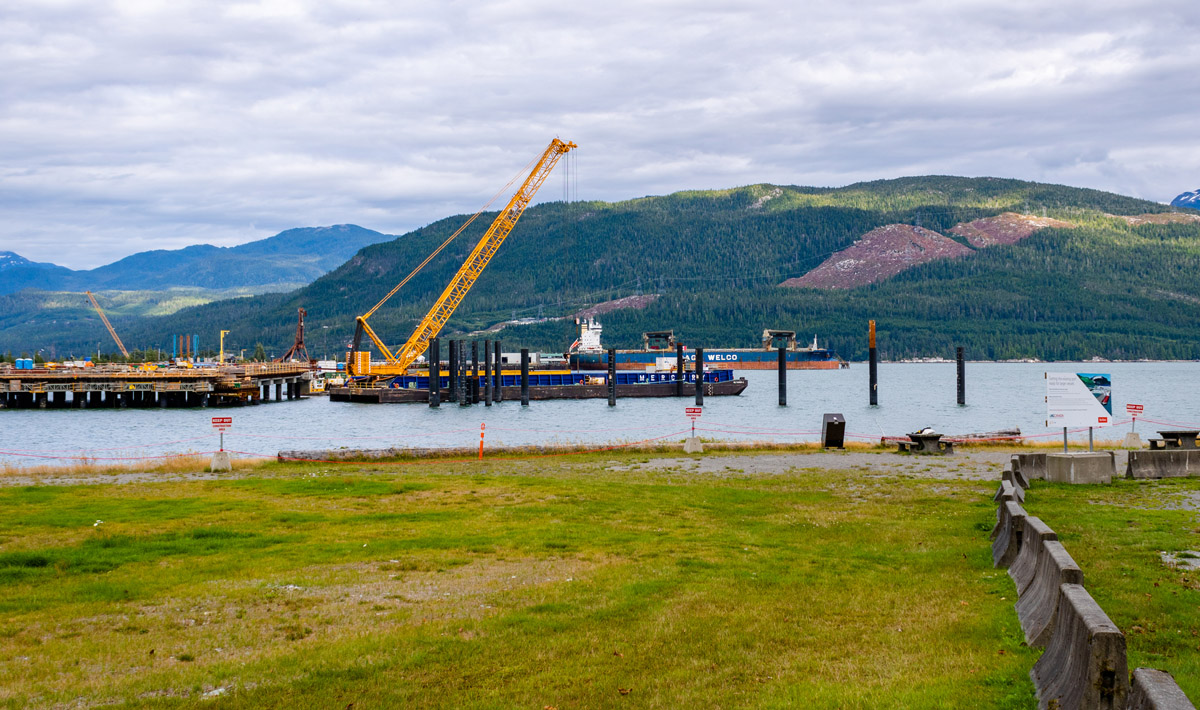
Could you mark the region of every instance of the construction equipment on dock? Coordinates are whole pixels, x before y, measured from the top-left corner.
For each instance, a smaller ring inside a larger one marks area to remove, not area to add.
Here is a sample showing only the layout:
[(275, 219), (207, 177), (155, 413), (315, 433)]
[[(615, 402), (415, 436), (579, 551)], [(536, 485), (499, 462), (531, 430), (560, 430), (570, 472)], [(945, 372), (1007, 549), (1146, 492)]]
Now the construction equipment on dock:
[(277, 362), (288, 362), (295, 361), (308, 362), (310, 359), (304, 341), (304, 319), (307, 311), (303, 308), (298, 308), (298, 323), (294, 343), (284, 355), (274, 361)]
[(307, 363), (283, 364), (249, 364), (219, 367), (158, 367), (151, 369), (126, 365), (107, 365), (92, 367), (40, 368), (5, 371), (0, 381), (0, 408), (67, 408), (182, 407), (230, 404), (255, 404), (272, 400), (271, 387), (274, 387), (274, 401), (293, 400), (307, 395), (311, 376)]
[[(554, 138), (539, 158), (527, 178), (495, 219), (443, 292), (406, 342), (394, 354), (368, 325), (368, 319), (473, 221), (481, 212), (475, 214), (371, 309), (357, 319), (352, 345), (347, 357), (347, 373), (352, 377), (368, 377), (372, 380), (406, 374), (409, 367), (426, 351), (430, 338), (436, 337), (511, 231), (560, 158), (578, 145)], [(381, 365), (372, 365), (369, 351), (360, 350), (363, 333), (369, 337), (386, 361)]]
[(117, 345), (123, 356), (129, 358), (129, 353), (92, 293), (86, 290), (85, 293), (104, 324)]

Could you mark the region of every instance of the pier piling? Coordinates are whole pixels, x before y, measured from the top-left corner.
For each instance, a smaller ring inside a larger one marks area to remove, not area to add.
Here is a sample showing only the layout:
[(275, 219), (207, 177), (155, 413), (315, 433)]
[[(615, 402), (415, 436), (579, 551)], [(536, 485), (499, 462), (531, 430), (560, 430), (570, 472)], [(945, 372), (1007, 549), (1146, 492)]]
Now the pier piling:
[(964, 348), (960, 346), (956, 350), (957, 376), (957, 403), (960, 407), (965, 405), (965, 371)]
[(521, 364), (520, 385), (522, 406), (529, 406), (529, 350), (523, 347), (520, 352)]
[(471, 353), (470, 398), (470, 404), (478, 404), (480, 400), (479, 363), (478, 341), (472, 341)]
[(683, 347), (682, 343), (676, 343), (676, 395), (680, 397), (684, 397), (684, 389), (685, 371)]
[(467, 362), (465, 346), (465, 341), (459, 341), (458, 348), (458, 402), (460, 406), (467, 406), (470, 402), (470, 388), (466, 374)]
[(703, 400), (704, 396), (703, 387), (703, 348), (695, 348), (695, 404), (698, 406), (703, 406)]
[(616, 402), (616, 362), (615, 357), (616, 349), (610, 348), (607, 353), (608, 367), (607, 387), (608, 393), (608, 406), (615, 406)]
[(483, 365), (484, 369), (483, 373), (484, 381), (484, 402), (486, 407), (492, 406), (493, 400), (493, 384), (492, 371), (491, 342), (485, 339), (483, 349)]
[(458, 385), (457, 381), (458, 361), (457, 352), (458, 350), (456, 341), (452, 339), (448, 343), (448, 360), (447, 367), (449, 398), (451, 402), (457, 401)]
[(503, 372), (502, 363), (501, 344), (499, 340), (493, 342), (494, 352), (494, 373), (495, 377), (494, 394), (494, 400), (498, 403), (503, 400)]
[(438, 338), (431, 338), (429, 342), (428, 354), (429, 368), (429, 406), (432, 408), (438, 408), (440, 404), (440, 348)]
[(786, 394), (787, 385), (786, 347), (782, 346), (778, 348), (778, 402), (779, 406), (787, 406), (787, 392)]
[(869, 321), (869, 404), (872, 406), (878, 406), (877, 357), (875, 320)]

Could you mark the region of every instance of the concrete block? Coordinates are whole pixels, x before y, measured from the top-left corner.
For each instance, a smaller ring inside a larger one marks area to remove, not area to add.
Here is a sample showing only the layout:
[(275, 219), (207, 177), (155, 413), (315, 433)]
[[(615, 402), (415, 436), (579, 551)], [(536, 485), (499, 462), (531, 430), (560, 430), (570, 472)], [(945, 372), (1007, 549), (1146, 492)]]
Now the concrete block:
[(1010, 481), (1016, 486), (1024, 490), (1029, 488), (1029, 482), (1021, 472), (1018, 466), (1016, 466), (1012, 460), (1005, 467), (1002, 474), (1002, 480)]
[(226, 472), (232, 470), (231, 458), (229, 452), (223, 451), (219, 451), (213, 453), (209, 469), (213, 472)]
[(1058, 540), (1044, 540), (1033, 578), (1015, 605), (1026, 643), (1031, 647), (1043, 647), (1047, 645), (1054, 630), (1060, 587), (1064, 584), (1084, 585), (1084, 574)]
[(1125, 710), (1129, 689), (1129, 679), (1124, 636), (1081, 585), (1063, 584), (1060, 590), (1053, 634), (1042, 656), (1035, 664), (1031, 674), (1041, 710)]
[(685, 440), (683, 449), (685, 453), (702, 453), (703, 451), (702, 443), (698, 437), (690, 437)]
[(1048, 454), (1046, 458), (1046, 481), (1076, 484), (1109, 484), (1115, 474), (1115, 456), (1113, 452), (1089, 452), (1081, 453)]
[(1010, 480), (1002, 480), (999, 487), (993, 497), (993, 501), (999, 504), (1006, 500), (1011, 500), (1023, 504), (1025, 500), (1025, 496), (1024, 489), (1014, 485)]
[(992, 545), (994, 568), (1008, 568), (1015, 559), (1020, 549), (1022, 537), (1025, 525), (1026, 513), (1020, 505), (1011, 501), (1006, 501), (1001, 506), (1001, 519), (999, 523), (999, 531)]
[(1025, 521), (1020, 550), (1008, 573), (1016, 585), (1019, 598), (1023, 595), (1033, 581), (1037, 572), (1038, 562), (1042, 555), (1045, 541), (1058, 540), (1056, 533), (1038, 517), (1028, 516)]
[(1032, 453), (1030, 454), (1013, 454), (1011, 461), (1014, 471), (1019, 470), (1026, 480), (1044, 480), (1046, 477), (1046, 453)]
[(1128, 432), (1123, 439), (1122, 446), (1126, 448), (1140, 449), (1143, 444), (1139, 434), (1135, 432)]
[(1125, 477), (1136, 479), (1154, 479), (1200, 475), (1200, 450), (1170, 449), (1172, 450), (1157, 450), (1129, 451)]
[(1147, 668), (1138, 668), (1133, 673), (1133, 680), (1129, 698), (1128, 710), (1197, 710), (1182, 691), (1173, 677), (1168, 672)]

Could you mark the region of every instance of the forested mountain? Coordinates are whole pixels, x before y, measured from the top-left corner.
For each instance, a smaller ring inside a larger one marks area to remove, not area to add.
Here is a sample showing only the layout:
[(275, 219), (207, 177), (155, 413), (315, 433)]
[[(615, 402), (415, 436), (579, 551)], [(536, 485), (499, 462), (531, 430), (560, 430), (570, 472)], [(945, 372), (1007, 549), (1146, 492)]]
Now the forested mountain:
[[(865, 357), (867, 319), (877, 320), (884, 357), (950, 355), (961, 344), (972, 358), (1198, 358), (1200, 347), (1192, 335), (1200, 316), (1200, 227), (1194, 221), (1119, 217), (1167, 212), (1170, 207), (1109, 193), (1012, 180), (934, 176), (862, 183), (839, 189), (759, 185), (727, 190), (686, 192), (614, 203), (547, 203), (530, 208), (449, 323), (447, 334), (485, 329), (515, 317), (569, 318), (506, 328), (498, 334), (506, 344), (559, 352), (576, 337), (571, 314), (585, 306), (641, 292), (661, 294), (645, 308), (614, 311), (602, 316), (607, 346), (636, 347), (644, 330), (672, 329), (690, 346), (754, 346), (763, 327), (790, 329), (819, 337), (847, 358)], [(211, 303), (160, 318), (113, 319), (128, 346), (164, 345), (174, 333), (200, 333), (202, 346), (214, 344), (219, 329), (231, 330), (225, 345), (235, 350), (261, 342), (278, 353), (290, 345), (298, 306), (307, 309), (310, 353), (340, 352), (352, 333), (355, 316), (368, 310), (465, 220), (461, 216), (442, 220), (390, 242), (368, 246), (340, 267), (298, 291)], [(969, 243), (951, 230), (958, 225), (1007, 212), (1053, 218), (1074, 226), (1044, 228), (1014, 244), (994, 244), (963, 259), (922, 263), (874, 284), (834, 291), (780, 286), (785, 280), (800, 277), (874, 229), (891, 224), (915, 225)], [(491, 220), (481, 218), (371, 318), (372, 327), (390, 344), (401, 344), (443, 289)], [(0, 349), (27, 351), (53, 341), (60, 350), (108, 341), (101, 325), (79, 321), (66, 328), (47, 327), (47, 312), (0, 332)]]
[(138, 253), (96, 269), (76, 271), (51, 264), (31, 262), (11, 252), (0, 252), (0, 294), (13, 293), (24, 288), (52, 291), (115, 290), (161, 290), (180, 287), (223, 289), (277, 285), (289, 290), (309, 282), (339, 265), (366, 245), (390, 240), (396, 237), (353, 225), (290, 229), (271, 237), (228, 248), (209, 245), (195, 245), (175, 250), (156, 250)]

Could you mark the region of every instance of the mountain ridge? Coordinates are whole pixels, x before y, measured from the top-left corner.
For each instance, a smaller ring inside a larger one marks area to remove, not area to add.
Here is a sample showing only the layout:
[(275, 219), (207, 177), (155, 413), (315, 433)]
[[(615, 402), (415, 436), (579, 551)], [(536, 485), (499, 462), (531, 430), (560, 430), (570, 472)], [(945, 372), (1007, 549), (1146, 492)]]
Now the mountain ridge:
[[(1119, 357), (1200, 358), (1190, 330), (1200, 315), (1200, 223), (1162, 204), (1099, 191), (1008, 179), (923, 176), (822, 188), (762, 184), (712, 191), (688, 191), (619, 202), (540, 203), (531, 207), (446, 326), (443, 336), (481, 331), (507, 321), (568, 316), (592, 305), (640, 294), (659, 295), (643, 307), (604, 314), (606, 346), (638, 347), (641, 331), (672, 329), (688, 345), (714, 347), (753, 346), (764, 327), (816, 334), (847, 359), (863, 356), (866, 320), (878, 320), (884, 357), (945, 355), (961, 344), (977, 359)], [(366, 246), (345, 263), (301, 289), (183, 309), (168, 317), (113, 320), (128, 345), (152, 345), (178, 332), (214, 333), (227, 328), (226, 347), (251, 347), (258, 341), (279, 353), (291, 343), (297, 308), (307, 309), (311, 352), (340, 353), (351, 336), (355, 317), (371, 307), (466, 219), (458, 216), (437, 220), (394, 241)], [(781, 282), (802, 276), (876, 228), (897, 224), (938, 232), (966, 246), (972, 236), (997, 242), (967, 258), (933, 261), (908, 268), (878, 282), (838, 291), (779, 287)], [(401, 343), (437, 298), (490, 221), (491, 214), (470, 227), (370, 320), (372, 327), (389, 344)], [(45, 328), (52, 313), (35, 313), (0, 333), (0, 348), (17, 350), (18, 343), (52, 334), (59, 345), (103, 340), (94, 322)], [(505, 327), (504, 344), (560, 352), (575, 336), (573, 321), (566, 319)], [(1063, 221), (1075, 227), (1046, 226), (1021, 238), (983, 222), (1008, 212)], [(952, 228), (970, 223), (976, 231), (956, 236)]]
[(90, 270), (72, 270), (58, 265), (33, 262), (12, 252), (4, 252), (14, 257), (7, 262), (0, 258), (0, 294), (13, 293), (25, 288), (36, 288), (47, 291), (120, 290), (160, 290), (178, 287), (224, 289), (307, 283), (342, 263), (365, 245), (391, 240), (396, 237), (350, 224), (322, 227), (293, 228), (266, 238), (231, 247), (201, 244), (170, 250), (162, 249), (139, 252)]

